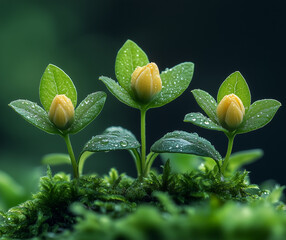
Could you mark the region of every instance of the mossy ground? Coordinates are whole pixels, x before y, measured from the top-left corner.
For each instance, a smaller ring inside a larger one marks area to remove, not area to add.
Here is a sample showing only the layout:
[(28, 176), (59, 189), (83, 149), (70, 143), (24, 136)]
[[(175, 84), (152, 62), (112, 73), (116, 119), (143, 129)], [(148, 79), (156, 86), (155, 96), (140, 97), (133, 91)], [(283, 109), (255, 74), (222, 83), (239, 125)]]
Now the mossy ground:
[(184, 174), (175, 174), (171, 172), (169, 161), (164, 165), (163, 174), (151, 173), (149, 177), (141, 181), (134, 179), (123, 174), (119, 175), (116, 170), (112, 169), (108, 176), (100, 177), (96, 175), (84, 176), (71, 180), (69, 176), (63, 173), (52, 175), (50, 168), (45, 176), (40, 179), (40, 191), (34, 195), (32, 199), (12, 208), (7, 213), (2, 213), (0, 232), (4, 239), (14, 238), (55, 239), (189, 239), (191, 235), (193, 239), (283, 239), (286, 235), (286, 216), (283, 203), (279, 202), (279, 198), (283, 189), (277, 187), (272, 193), (260, 190), (257, 186), (249, 184), (247, 171), (239, 172), (226, 179), (217, 176), (211, 171), (194, 171)]

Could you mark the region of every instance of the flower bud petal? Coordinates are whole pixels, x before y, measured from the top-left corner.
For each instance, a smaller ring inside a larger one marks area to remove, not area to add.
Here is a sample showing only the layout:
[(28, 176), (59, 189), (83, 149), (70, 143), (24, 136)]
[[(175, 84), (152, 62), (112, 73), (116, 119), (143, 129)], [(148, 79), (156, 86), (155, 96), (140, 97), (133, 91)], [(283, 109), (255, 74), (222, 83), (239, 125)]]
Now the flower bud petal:
[(230, 94), (225, 96), (224, 97), (220, 102), (217, 107), (217, 114), (219, 121), (223, 127), (225, 127), (229, 129), (229, 130), (233, 130), (235, 129), (242, 123), (245, 112), (245, 109), (242, 102), (240, 98), (234, 94)]
[(64, 95), (56, 95), (54, 98), (50, 107), (49, 113), (49, 117), (50, 121), (54, 123), (55, 126), (59, 129), (64, 130), (70, 127), (74, 120), (74, 107), (70, 99)]
[(162, 87), (162, 82), (160, 76), (159, 70), (156, 64), (154, 63), (150, 63), (145, 66), (136, 68), (131, 77), (131, 87), (137, 99), (138, 100), (144, 103), (148, 103), (149, 102), (161, 91)]

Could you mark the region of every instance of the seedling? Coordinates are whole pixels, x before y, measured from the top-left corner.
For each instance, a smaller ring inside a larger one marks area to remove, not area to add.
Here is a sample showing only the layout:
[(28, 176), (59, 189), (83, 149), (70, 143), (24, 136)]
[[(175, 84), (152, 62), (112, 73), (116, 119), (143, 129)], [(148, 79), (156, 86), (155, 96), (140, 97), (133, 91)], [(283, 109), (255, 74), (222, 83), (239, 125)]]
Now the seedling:
[(76, 109), (75, 109), (77, 102), (77, 91), (70, 77), (62, 70), (54, 65), (50, 64), (47, 67), (41, 79), (39, 95), (40, 95), (40, 100), (44, 108), (44, 109), (37, 104), (28, 100), (17, 100), (10, 103), (9, 106), (11, 107), (27, 121), (38, 128), (48, 133), (59, 135), (64, 138), (68, 150), (69, 156), (67, 160), (72, 164), (74, 177), (79, 178), (79, 165), (80, 159), (77, 161), (75, 157), (69, 135), (77, 133), (83, 129), (97, 117), (103, 108), (106, 98), (106, 94), (103, 92), (96, 92), (89, 95), (82, 101)]
[[(118, 83), (110, 78), (102, 76), (100, 79), (107, 87), (112, 94), (122, 102), (129, 106), (140, 110), (141, 116), (141, 152), (136, 149), (131, 150), (136, 164), (138, 175), (140, 178), (145, 177), (148, 175), (151, 165), (158, 154), (152, 152), (146, 156), (146, 131), (145, 127), (146, 117), (146, 113), (149, 109), (163, 106), (179, 97), (187, 88), (191, 82), (194, 70), (194, 64), (190, 62), (182, 63), (170, 69), (167, 69), (160, 74), (157, 65), (154, 63), (150, 63), (146, 54), (140, 47), (131, 40), (127, 40), (117, 54), (115, 65), (115, 72)], [(127, 141), (126, 144), (130, 145)]]
[(237, 71), (228, 76), (224, 82), (220, 86), (217, 96), (217, 102), (208, 92), (198, 89), (193, 90), (192, 92), (199, 106), (204, 110), (208, 117), (207, 117), (200, 113), (190, 113), (185, 116), (184, 121), (189, 122), (203, 128), (224, 132), (228, 139), (228, 145), (227, 152), (221, 167), (223, 176), (227, 175), (227, 167), (231, 155), (234, 139), (236, 135), (246, 133), (263, 127), (271, 121), (281, 104), (281, 103), (273, 99), (267, 99), (259, 100), (251, 104), (251, 96), (249, 88), (241, 73)]

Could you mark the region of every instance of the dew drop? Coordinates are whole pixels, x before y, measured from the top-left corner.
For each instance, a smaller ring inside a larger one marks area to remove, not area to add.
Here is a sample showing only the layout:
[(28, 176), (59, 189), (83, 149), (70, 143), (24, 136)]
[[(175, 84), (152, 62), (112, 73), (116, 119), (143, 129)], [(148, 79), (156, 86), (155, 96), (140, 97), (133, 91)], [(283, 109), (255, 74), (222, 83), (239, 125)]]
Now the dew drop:
[(210, 123), (207, 121), (203, 122), (207, 125)]
[(109, 143), (109, 140), (107, 139), (103, 139), (99, 142), (104, 145), (105, 145)]
[(127, 141), (123, 140), (124, 141), (120, 141), (120, 146), (125, 147), (128, 145)]
[(192, 121), (196, 121), (196, 118), (192, 118)]

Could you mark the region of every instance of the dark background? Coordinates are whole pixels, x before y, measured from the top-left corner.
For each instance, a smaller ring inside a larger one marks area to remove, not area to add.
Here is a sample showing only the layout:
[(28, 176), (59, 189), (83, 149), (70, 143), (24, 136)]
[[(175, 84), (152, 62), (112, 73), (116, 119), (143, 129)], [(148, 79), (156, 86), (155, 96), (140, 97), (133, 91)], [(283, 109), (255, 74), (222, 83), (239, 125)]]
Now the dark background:
[[(227, 141), (223, 133), (204, 130), (182, 121), (186, 113), (200, 110), (189, 90), (200, 88), (205, 90), (215, 97), (220, 84), (230, 73), (239, 70), (248, 82), (252, 95), (252, 102), (264, 98), (273, 98), (282, 102), (282, 106), (271, 123), (264, 128), (250, 133), (238, 136), (235, 142), (234, 151), (258, 148), (262, 148), (265, 153), (263, 159), (246, 167), (251, 173), (252, 181), (258, 183), (271, 178), (282, 184), (286, 184), (285, 168), (285, 123), (286, 119), (285, 102), (285, 8), (284, 0), (264, 1), (210, 1), (203, 0), (149, 1), (145, 2), (128, 0), (76, 1), (16, 1), (1, 0), (0, 5), (0, 134), (1, 138), (0, 153), (0, 168), (17, 177), (15, 173), (21, 171), (28, 174), (28, 169), (34, 166), (39, 166), (43, 155), (53, 152), (67, 152), (63, 140), (57, 136), (49, 135), (35, 128), (23, 120), (7, 106), (10, 101), (20, 98), (27, 99), (39, 103), (38, 91), (41, 75), (48, 64), (52, 63), (63, 69), (73, 80), (77, 88), (79, 102), (90, 92), (101, 90), (108, 92), (104, 85), (97, 79), (101, 74), (114, 78), (114, 64), (117, 51), (127, 39), (132, 39), (147, 53), (150, 61), (156, 62), (161, 70), (186, 61), (195, 62), (195, 73), (189, 88), (180, 98), (161, 108), (150, 110), (147, 116), (147, 140), (149, 146), (167, 132), (178, 129), (198, 133), (212, 142), (221, 153), (225, 154)], [(139, 111), (128, 107), (115, 99), (110, 93), (101, 115), (87, 128), (71, 138), (77, 154), (88, 139), (112, 125), (128, 128), (139, 138)], [(135, 166), (127, 152), (96, 154), (87, 161), (85, 172), (93, 172), (106, 173), (111, 166), (135, 176)], [(70, 167), (54, 169), (71, 171)], [(157, 159), (155, 165), (160, 167), (161, 161)]]

